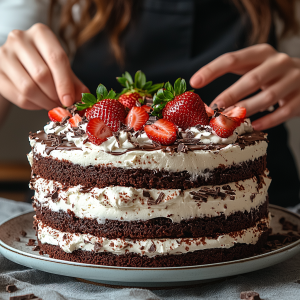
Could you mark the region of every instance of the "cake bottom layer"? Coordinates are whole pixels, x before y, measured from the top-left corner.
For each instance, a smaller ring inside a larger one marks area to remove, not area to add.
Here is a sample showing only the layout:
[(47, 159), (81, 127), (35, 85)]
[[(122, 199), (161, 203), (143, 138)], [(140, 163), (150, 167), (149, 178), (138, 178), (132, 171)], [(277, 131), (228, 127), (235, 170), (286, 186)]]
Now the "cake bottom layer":
[(47, 244), (42, 244), (38, 239), (38, 244), (41, 250), (44, 254), (48, 254), (51, 258), (89, 264), (128, 267), (166, 267), (187, 266), (209, 264), (234, 260), (240, 259), (252, 256), (260, 252), (261, 249), (267, 240), (269, 232), (266, 229), (260, 236), (256, 244), (236, 244), (230, 248), (220, 248), (200, 250), (183, 254), (173, 255), (158, 255), (153, 257), (149, 257), (145, 255), (141, 255), (134, 253), (127, 253), (119, 255), (107, 252), (100, 252), (76, 250), (71, 253), (68, 253), (64, 251), (58, 246)]

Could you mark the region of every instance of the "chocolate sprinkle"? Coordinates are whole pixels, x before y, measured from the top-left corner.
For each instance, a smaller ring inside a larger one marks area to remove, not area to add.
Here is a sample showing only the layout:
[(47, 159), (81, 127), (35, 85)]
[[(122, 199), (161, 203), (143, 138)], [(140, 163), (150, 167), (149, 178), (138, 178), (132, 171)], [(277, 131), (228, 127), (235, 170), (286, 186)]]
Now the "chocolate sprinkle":
[[(234, 191), (231, 191), (225, 190), (225, 193), (220, 191), (220, 188), (218, 187), (214, 189), (215, 188), (211, 188), (203, 187), (201, 189), (196, 192), (194, 191), (189, 193), (193, 196), (194, 201), (195, 200), (200, 200), (204, 202), (207, 202), (208, 196), (212, 196), (215, 200), (216, 199), (220, 196), (223, 201), (225, 199), (227, 195), (235, 195)], [(235, 199), (230, 199), (232, 200), (236, 199), (234, 198)], [(234, 196), (229, 196), (232, 197)]]
[(150, 195), (149, 191), (143, 190), (143, 197), (150, 197)]

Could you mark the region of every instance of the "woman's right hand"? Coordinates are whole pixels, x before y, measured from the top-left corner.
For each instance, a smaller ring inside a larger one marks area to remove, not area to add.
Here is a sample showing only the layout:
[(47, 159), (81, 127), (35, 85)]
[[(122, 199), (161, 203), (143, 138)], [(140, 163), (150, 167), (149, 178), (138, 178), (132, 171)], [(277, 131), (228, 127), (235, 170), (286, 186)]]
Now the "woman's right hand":
[(90, 92), (87, 88), (76, 76), (71, 69), (68, 57), (53, 32), (46, 25), (37, 23), (26, 31), (15, 30), (9, 33), (6, 43), (0, 47), (0, 95), (21, 108), (31, 110), (45, 109), (49, 110), (62, 104), (68, 106), (81, 99), (81, 92)]

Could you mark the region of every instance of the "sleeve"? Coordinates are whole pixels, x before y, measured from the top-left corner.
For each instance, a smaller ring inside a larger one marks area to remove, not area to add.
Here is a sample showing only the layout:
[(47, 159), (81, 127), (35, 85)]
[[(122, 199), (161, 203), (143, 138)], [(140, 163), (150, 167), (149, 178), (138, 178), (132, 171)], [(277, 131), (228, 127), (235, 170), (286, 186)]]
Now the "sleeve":
[(9, 32), (15, 29), (26, 30), (36, 23), (42, 23), (47, 24), (49, 10), (50, 0), (0, 0), (0, 46), (4, 44), (7, 38)]

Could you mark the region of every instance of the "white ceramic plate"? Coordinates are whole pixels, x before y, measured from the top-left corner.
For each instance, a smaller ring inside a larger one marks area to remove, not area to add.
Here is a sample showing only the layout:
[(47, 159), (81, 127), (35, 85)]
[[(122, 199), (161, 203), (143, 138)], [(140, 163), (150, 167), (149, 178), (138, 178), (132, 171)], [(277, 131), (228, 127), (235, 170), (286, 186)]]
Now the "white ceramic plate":
[[(239, 260), (206, 265), (160, 268), (149, 268), (117, 267), (93, 265), (71, 262), (49, 258), (47, 255), (40, 255), (36, 252), (32, 251), (33, 246), (25, 246), (29, 238), (36, 239), (32, 224), (34, 212), (30, 212), (11, 219), (0, 225), (0, 252), (8, 259), (22, 265), (51, 273), (79, 278), (84, 278), (85, 280), (117, 286), (155, 287), (188, 285), (215, 279), (232, 276), (257, 270), (274, 265), (290, 258), (300, 252), (300, 240), (267, 253)], [(281, 207), (270, 205), (270, 211), (274, 217), (272, 219), (271, 225), (273, 233), (282, 232), (279, 220), (282, 217), (297, 225), (300, 229), (300, 216), (292, 213)], [(27, 234), (26, 238), (21, 237), (21, 242), (15, 241), (15, 238), (20, 237), (21, 230), (25, 230)]]

